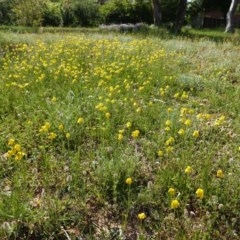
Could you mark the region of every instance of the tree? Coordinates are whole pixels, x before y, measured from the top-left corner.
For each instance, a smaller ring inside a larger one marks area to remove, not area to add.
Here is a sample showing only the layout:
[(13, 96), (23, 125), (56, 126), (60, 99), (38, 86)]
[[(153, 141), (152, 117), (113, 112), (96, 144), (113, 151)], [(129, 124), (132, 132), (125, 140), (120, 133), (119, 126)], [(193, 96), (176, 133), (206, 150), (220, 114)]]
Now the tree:
[[(158, 0), (152, 0), (153, 13), (154, 21), (154, 25), (156, 26), (160, 26), (162, 21), (162, 7), (163, 9), (163, 14), (168, 12), (164, 10), (171, 9), (171, 22), (175, 17), (175, 20), (173, 26), (173, 30), (176, 32), (180, 32), (184, 22), (187, 5), (187, 0), (179, 0), (167, 1), (161, 0), (161, 2)], [(165, 14), (168, 15), (170, 14)]]
[(182, 27), (184, 23), (185, 16), (187, 5), (187, 0), (180, 0), (179, 3), (177, 12), (177, 16), (173, 29), (175, 33), (180, 32)]
[(159, 27), (161, 24), (162, 19), (161, 8), (160, 0), (152, 0), (153, 15), (154, 23), (155, 26)]
[(240, 2), (240, 0), (232, 0), (229, 10), (227, 14), (227, 23), (226, 27), (225, 32), (234, 32), (234, 15), (236, 11), (237, 6)]
[(43, 14), (45, 5), (47, 0), (14, 0), (14, 2), (12, 12), (14, 13), (17, 24), (21, 25), (30, 26), (41, 26), (43, 18)]
[(0, 0), (0, 24), (10, 24), (12, 19), (12, 15), (11, 12), (13, 0)]
[(43, 26), (61, 26), (63, 25), (63, 21), (61, 9), (61, 3), (59, 2), (55, 2), (49, 1), (51, 2), (47, 2), (43, 12)]
[(94, 26), (99, 24), (100, 18), (99, 8), (99, 4), (97, 4), (96, 0), (63, 0), (62, 3), (61, 7), (64, 26)]

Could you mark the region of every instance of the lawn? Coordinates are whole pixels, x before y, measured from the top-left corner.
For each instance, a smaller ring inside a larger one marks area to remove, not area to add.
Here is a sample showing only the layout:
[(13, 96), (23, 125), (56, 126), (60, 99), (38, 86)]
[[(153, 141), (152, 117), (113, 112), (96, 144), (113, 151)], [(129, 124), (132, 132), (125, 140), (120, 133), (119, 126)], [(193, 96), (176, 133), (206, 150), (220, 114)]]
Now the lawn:
[(240, 238), (240, 187), (239, 183), (240, 171), (240, 77), (240, 50), (237, 42), (238, 36), (231, 37), (227, 36), (218, 41), (208, 33), (207, 37), (192, 37), (189, 32), (181, 36), (165, 38), (154, 35), (127, 34), (80, 31), (32, 33), (5, 31), (1, 30), (0, 35), (0, 221), (0, 239), (140, 239), (224, 239), (231, 240)]

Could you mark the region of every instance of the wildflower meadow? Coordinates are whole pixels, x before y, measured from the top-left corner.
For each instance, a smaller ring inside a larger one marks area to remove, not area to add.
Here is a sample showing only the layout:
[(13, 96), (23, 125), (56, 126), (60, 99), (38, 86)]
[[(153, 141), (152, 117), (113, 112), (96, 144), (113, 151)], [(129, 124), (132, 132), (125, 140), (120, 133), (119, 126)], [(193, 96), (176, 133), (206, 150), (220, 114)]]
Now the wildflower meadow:
[(239, 45), (229, 39), (219, 42), (208, 39), (192, 39), (187, 37), (163, 38), (139, 35), (112, 33), (44, 33), (40, 34), (28, 33), (1, 33), (0, 58), (0, 239), (7, 239), (194, 239), (240, 239), (240, 187), (239, 183), (240, 171), (240, 78), (240, 62)]

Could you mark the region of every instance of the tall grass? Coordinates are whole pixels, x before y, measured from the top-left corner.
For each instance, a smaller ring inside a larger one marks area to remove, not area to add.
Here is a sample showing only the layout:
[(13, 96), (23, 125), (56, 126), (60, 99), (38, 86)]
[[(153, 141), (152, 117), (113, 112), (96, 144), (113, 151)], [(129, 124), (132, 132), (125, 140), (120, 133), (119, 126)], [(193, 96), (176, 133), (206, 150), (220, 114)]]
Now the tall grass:
[(240, 190), (238, 181), (240, 172), (239, 158), (240, 152), (239, 100), (240, 100), (238, 47), (230, 41), (224, 41), (220, 44), (207, 39), (200, 41), (185, 37), (169, 39), (112, 34), (104, 35), (93, 33), (54, 33), (34, 34), (0, 33), (5, 42), (0, 51), (0, 147), (1, 151), (0, 166), (1, 189), (0, 194), (0, 239), (205, 239), (238, 239), (240, 218), (239, 202)]

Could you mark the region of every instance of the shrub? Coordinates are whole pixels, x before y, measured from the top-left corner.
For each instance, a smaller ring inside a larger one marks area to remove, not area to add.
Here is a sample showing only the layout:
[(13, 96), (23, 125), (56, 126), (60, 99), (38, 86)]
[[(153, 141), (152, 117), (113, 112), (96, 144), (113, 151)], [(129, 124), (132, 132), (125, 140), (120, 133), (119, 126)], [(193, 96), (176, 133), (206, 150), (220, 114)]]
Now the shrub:
[(62, 10), (64, 25), (67, 26), (93, 26), (98, 25), (100, 20), (99, 7), (95, 2), (91, 0), (77, 1), (71, 0), (73, 1), (64, 1), (62, 5)]
[(43, 25), (46, 26), (59, 26), (63, 24), (63, 20), (60, 5), (60, 3), (56, 2), (57, 3), (52, 2), (48, 2), (44, 10), (43, 17)]
[(133, 4), (132, 4), (127, 0), (113, 0), (104, 4), (101, 8), (101, 12), (104, 18), (105, 23), (133, 23), (135, 22), (134, 9)]
[(10, 24), (11, 22), (11, 1), (3, 0), (1, 1), (0, 2), (0, 24)]
[(27, 26), (39, 26), (42, 24), (44, 7), (46, 6), (46, 1), (34, 0), (19, 0), (13, 5), (13, 9), (12, 10), (14, 14), (15, 19), (17, 24)]
[[(113, 23), (131, 23), (144, 22), (149, 24), (153, 23), (153, 14), (152, 10), (151, 1), (137, 0), (133, 2), (126, 0), (110, 0), (103, 4), (100, 9), (106, 24)], [(176, 17), (176, 13), (178, 5), (178, 0), (162, 0), (161, 3), (162, 17), (163, 22), (174, 22)]]

